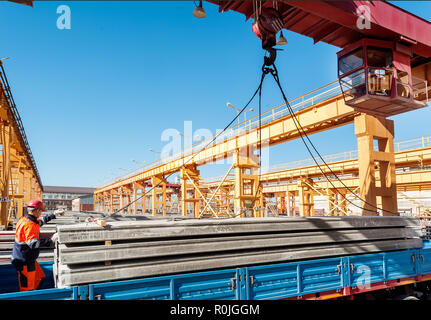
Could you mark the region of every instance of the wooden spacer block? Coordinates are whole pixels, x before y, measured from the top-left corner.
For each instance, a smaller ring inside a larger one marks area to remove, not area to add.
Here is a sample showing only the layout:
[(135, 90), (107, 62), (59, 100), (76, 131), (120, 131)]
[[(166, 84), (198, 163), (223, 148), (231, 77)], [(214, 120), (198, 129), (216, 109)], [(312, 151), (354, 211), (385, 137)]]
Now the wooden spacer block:
[(99, 219), (95, 219), (95, 223), (103, 227), (105, 227), (107, 223), (106, 220)]
[[(105, 243), (106, 246), (110, 246), (112, 245), (112, 241), (110, 240), (106, 240)], [(111, 261), (106, 261), (104, 262), (105, 266), (107, 266), (111, 265)]]

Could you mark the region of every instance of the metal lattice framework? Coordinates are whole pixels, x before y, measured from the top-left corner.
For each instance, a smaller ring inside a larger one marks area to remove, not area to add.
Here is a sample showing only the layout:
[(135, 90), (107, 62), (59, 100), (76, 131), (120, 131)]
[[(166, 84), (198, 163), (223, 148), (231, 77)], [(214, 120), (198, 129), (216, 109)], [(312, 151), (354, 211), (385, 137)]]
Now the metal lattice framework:
[(33, 198), (42, 198), (42, 184), (38, 170), (27, 139), (22, 121), (18, 112), (2, 63), (0, 62), (0, 141), (2, 149), (1, 156), (0, 185), (1, 200), (0, 203), (0, 225), (6, 228), (11, 221), (16, 217), (20, 217), (23, 213), (23, 204)]

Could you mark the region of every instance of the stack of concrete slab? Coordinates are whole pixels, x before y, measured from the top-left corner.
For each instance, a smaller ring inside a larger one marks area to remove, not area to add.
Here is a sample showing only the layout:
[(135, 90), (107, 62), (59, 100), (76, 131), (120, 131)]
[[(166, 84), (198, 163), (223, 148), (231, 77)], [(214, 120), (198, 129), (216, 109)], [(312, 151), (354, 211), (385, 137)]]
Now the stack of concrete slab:
[(190, 272), (251, 265), (277, 263), (281, 262), (375, 252), (420, 248), (422, 243), (418, 219), (398, 217), (288, 217), (284, 218), (264, 218), (151, 221), (129, 221), (109, 222), (105, 228), (91, 223), (58, 226), (59, 239), (55, 253), (54, 275), (57, 287), (62, 287), (100, 282), (186, 272)]
[[(50, 221), (41, 227), (41, 238), (50, 238), (57, 230), (57, 225), (71, 225), (85, 222), (86, 218), (92, 217), (93, 219), (105, 217), (99, 213), (88, 213), (67, 211), (64, 215)], [(0, 264), (9, 264), (14, 242), (16, 225), (19, 219), (15, 219), (13, 225), (13, 230), (0, 230)], [(159, 219), (158, 217), (146, 216), (113, 215), (105, 218), (108, 221), (125, 221), (150, 220)], [(48, 248), (41, 248), (38, 261), (54, 261), (54, 247)], [(42, 216), (46, 214), (45, 212)]]
[[(55, 232), (56, 230), (56, 226), (58, 225), (73, 224), (86, 221), (83, 219), (79, 219), (79, 218), (72, 215), (68, 215), (70, 216), (62, 216), (58, 217), (55, 219), (53, 219), (46, 224), (45, 224), (41, 227), (41, 231), (43, 230)], [(20, 219), (18, 218), (14, 220), (13, 225), (13, 229), (16, 230), (16, 225)], [(40, 217), (42, 218), (45, 214)]]
[[(15, 235), (15, 231), (0, 231), (0, 265), (5, 264), (9, 264), (12, 253), (14, 243)], [(53, 261), (54, 257), (54, 246), (49, 248), (41, 248), (38, 261)], [(41, 239), (48, 238), (52, 236), (55, 231), (41, 231), (40, 235)]]

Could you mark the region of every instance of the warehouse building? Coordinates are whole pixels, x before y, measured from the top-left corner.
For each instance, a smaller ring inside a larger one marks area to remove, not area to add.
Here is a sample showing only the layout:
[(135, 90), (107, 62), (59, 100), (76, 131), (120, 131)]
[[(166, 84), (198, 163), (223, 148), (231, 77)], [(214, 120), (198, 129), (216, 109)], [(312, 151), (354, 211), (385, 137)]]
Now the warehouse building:
[(72, 200), (79, 197), (84, 196), (93, 195), (94, 188), (82, 187), (77, 187), (55, 186), (43, 186), (43, 202), (46, 210), (55, 210), (61, 208), (72, 210)]
[(93, 211), (94, 209), (94, 199), (93, 194), (87, 194), (89, 195), (80, 196), (76, 198), (72, 199), (72, 211), (82, 212), (89, 211)]

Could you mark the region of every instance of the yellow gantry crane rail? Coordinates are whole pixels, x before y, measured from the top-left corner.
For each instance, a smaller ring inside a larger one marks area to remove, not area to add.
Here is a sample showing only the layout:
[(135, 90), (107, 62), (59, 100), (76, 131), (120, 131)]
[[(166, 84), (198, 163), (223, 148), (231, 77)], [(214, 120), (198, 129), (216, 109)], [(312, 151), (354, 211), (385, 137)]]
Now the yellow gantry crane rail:
[[(395, 158), (395, 167), (400, 170), (406, 170), (413, 167), (422, 168), (431, 164), (431, 136), (424, 136), (416, 138), (393, 143), (396, 147)], [(269, 172), (261, 174), (261, 183), (282, 182), (297, 179), (301, 177), (314, 178), (323, 176), (321, 171), (311, 158), (278, 164), (270, 167)], [(331, 171), (338, 175), (353, 174), (358, 174), (359, 167), (357, 150), (351, 150), (333, 154), (325, 155), (324, 158), (329, 165), (330, 170), (320, 162), (321, 169), (326, 173), (331, 174)], [(214, 187), (219, 184), (221, 177), (210, 177), (205, 184), (206, 187)], [(233, 179), (225, 179), (225, 184), (234, 184)]]
[(0, 145), (1, 149), (0, 164), (0, 228), (7, 228), (10, 222), (16, 217), (20, 217), (23, 212), (23, 204), (33, 198), (42, 199), (42, 183), (30, 148), (27, 139), (22, 122), (16, 107), (6, 75), (1, 60), (0, 62)]

